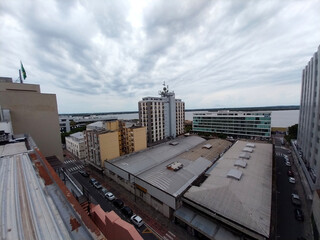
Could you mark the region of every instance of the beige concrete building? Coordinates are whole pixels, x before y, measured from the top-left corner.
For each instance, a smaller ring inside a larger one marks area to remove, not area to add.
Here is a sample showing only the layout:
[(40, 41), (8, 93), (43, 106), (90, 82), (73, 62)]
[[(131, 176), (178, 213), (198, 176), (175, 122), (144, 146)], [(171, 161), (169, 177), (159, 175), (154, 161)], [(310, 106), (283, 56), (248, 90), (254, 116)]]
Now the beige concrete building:
[(0, 78), (0, 105), (2, 109), (7, 109), (10, 111), (13, 133), (16, 134), (30, 134), (37, 144), (44, 156), (56, 156), (63, 162), (63, 157), (60, 133), (58, 113), (56, 98), (56, 94), (45, 94), (41, 93), (39, 85), (35, 84), (13, 83), (11, 78)]
[(115, 121), (102, 122), (98, 122), (91, 124), (87, 125), (87, 129), (84, 134), (85, 138), (85, 142), (87, 150), (87, 155), (86, 162), (102, 170), (104, 166), (104, 162), (118, 157), (126, 154), (142, 150), (147, 147), (146, 138), (146, 127), (139, 127), (117, 120)]
[(147, 139), (149, 143), (157, 142), (167, 138), (174, 138), (184, 133), (185, 109), (185, 103), (179, 99), (175, 99), (175, 92), (169, 92), (168, 86), (163, 88), (164, 89), (158, 93), (162, 96), (160, 97), (146, 97), (141, 100), (138, 104), (139, 112), (139, 119), (142, 125), (147, 127)]
[(66, 149), (74, 155), (80, 160), (85, 160), (87, 155), (83, 132), (78, 132), (73, 134), (72, 134), (68, 137), (65, 138), (66, 144)]

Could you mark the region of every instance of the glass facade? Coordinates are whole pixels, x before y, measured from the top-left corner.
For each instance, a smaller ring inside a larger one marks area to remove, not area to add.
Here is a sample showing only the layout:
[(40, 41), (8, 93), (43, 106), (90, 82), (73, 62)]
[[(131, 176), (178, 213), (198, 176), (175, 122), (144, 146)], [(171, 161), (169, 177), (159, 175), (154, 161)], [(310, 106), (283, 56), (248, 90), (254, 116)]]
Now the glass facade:
[(199, 132), (218, 133), (222, 133), (228, 135), (256, 137), (264, 137), (269, 138), (271, 135), (271, 112), (232, 112), (222, 113), (218, 112), (218, 113), (193, 114), (193, 131)]

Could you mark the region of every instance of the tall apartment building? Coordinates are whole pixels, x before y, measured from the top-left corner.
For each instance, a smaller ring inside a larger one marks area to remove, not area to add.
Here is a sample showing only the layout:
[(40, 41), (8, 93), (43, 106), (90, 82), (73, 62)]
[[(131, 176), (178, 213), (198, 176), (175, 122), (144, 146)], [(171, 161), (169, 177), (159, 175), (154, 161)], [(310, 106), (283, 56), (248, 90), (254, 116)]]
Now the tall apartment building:
[(80, 160), (85, 160), (87, 155), (86, 147), (84, 137), (83, 132), (78, 132), (73, 134), (72, 134), (68, 137), (65, 138), (66, 144), (66, 149), (74, 155)]
[(252, 137), (257, 137), (270, 138), (271, 134), (271, 112), (243, 112), (221, 111), (216, 112), (198, 113), (193, 115), (193, 131), (197, 132), (220, 133), (233, 136)]
[(320, 45), (317, 51), (310, 60), (307, 66), (303, 69), (302, 76), (301, 101), (300, 106), (300, 111), (298, 133), (297, 144), (300, 151), (303, 162), (302, 167), (310, 185), (311, 189), (320, 189), (320, 141), (320, 71)]
[(166, 138), (174, 138), (179, 135), (184, 133), (185, 107), (185, 103), (179, 99), (175, 99), (175, 92), (169, 92), (168, 86), (166, 87), (164, 86), (163, 90), (159, 92), (160, 97), (146, 97), (141, 100), (138, 104), (139, 110), (139, 119), (142, 125), (147, 127), (147, 137), (148, 143), (156, 142)]
[(92, 124), (87, 125), (87, 128), (85, 132), (85, 141), (87, 152), (87, 156), (86, 161), (90, 164), (101, 170), (104, 166), (104, 161), (107, 161), (123, 155), (142, 150), (147, 147), (146, 140), (146, 127), (141, 127), (133, 126), (133, 124), (127, 125), (124, 122), (116, 120), (118, 121), (97, 122)]
[(0, 77), (0, 105), (2, 109), (6, 109), (10, 111), (13, 134), (29, 134), (38, 144), (38, 146), (45, 157), (56, 156), (63, 162), (63, 157), (57, 105), (55, 94), (45, 94), (40, 92), (40, 86), (35, 84), (13, 83), (11, 78), (6, 78)]

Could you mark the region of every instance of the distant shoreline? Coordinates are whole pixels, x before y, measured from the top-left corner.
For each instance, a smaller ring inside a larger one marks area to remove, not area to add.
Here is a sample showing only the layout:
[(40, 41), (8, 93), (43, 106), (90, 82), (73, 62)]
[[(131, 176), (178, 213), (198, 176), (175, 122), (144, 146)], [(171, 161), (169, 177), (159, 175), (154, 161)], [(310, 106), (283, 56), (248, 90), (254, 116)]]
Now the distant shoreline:
[[(241, 111), (274, 111), (293, 110), (299, 110), (301, 106), (297, 105), (291, 106), (293, 105), (289, 106), (273, 106), (257, 107), (253, 107), (223, 108), (213, 108), (193, 109), (186, 109), (185, 112), (189, 112), (206, 111), (217, 111), (222, 110)], [(63, 113), (59, 114), (59, 116), (70, 115), (75, 116), (79, 116), (102, 115), (106, 115), (123, 114), (127, 114), (138, 113), (138, 111), (123, 111), (121, 112), (109, 112), (89, 113)]]

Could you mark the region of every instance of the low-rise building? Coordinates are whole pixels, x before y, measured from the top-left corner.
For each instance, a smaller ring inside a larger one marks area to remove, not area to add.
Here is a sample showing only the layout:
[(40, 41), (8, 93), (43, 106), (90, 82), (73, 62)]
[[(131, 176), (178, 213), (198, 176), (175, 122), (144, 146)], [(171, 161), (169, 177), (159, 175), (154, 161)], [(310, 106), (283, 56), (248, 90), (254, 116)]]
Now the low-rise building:
[(72, 134), (68, 137), (65, 138), (66, 144), (66, 149), (74, 155), (80, 160), (85, 160), (87, 155), (86, 147), (85, 143), (84, 136), (83, 132), (79, 132)]
[(268, 239), (270, 236), (272, 189), (272, 157), (273, 155), (272, 144), (266, 143), (249, 143), (245, 141), (237, 141), (217, 162), (207, 173), (208, 178), (203, 183), (198, 186), (192, 186), (184, 195), (182, 199), (184, 205), (174, 213), (176, 220), (188, 226), (194, 232), (204, 235), (210, 239), (217, 239), (220, 227), (223, 226), (242, 237), (250, 236), (255, 239)]
[(198, 113), (193, 114), (193, 132), (222, 133), (230, 136), (243, 137), (250, 137), (271, 138), (271, 112), (243, 112), (221, 111), (216, 112)]
[(164, 215), (168, 217), (172, 216), (174, 210), (178, 209), (181, 205), (181, 197), (186, 190), (204, 174), (204, 173), (219, 157), (231, 144), (229, 141), (218, 139), (206, 140), (197, 136), (190, 136), (186, 137), (182, 136), (170, 141), (154, 146), (139, 152), (127, 155), (105, 162), (105, 174), (123, 186), (137, 197), (141, 199)]
[(146, 140), (146, 128), (133, 125), (132, 123), (129, 127), (125, 122), (117, 121), (98, 122), (87, 125), (87, 128), (85, 132), (85, 142), (87, 151), (87, 155), (86, 162), (92, 165), (101, 170), (102, 170), (104, 166), (104, 162), (132, 152), (139, 151), (147, 147)]

